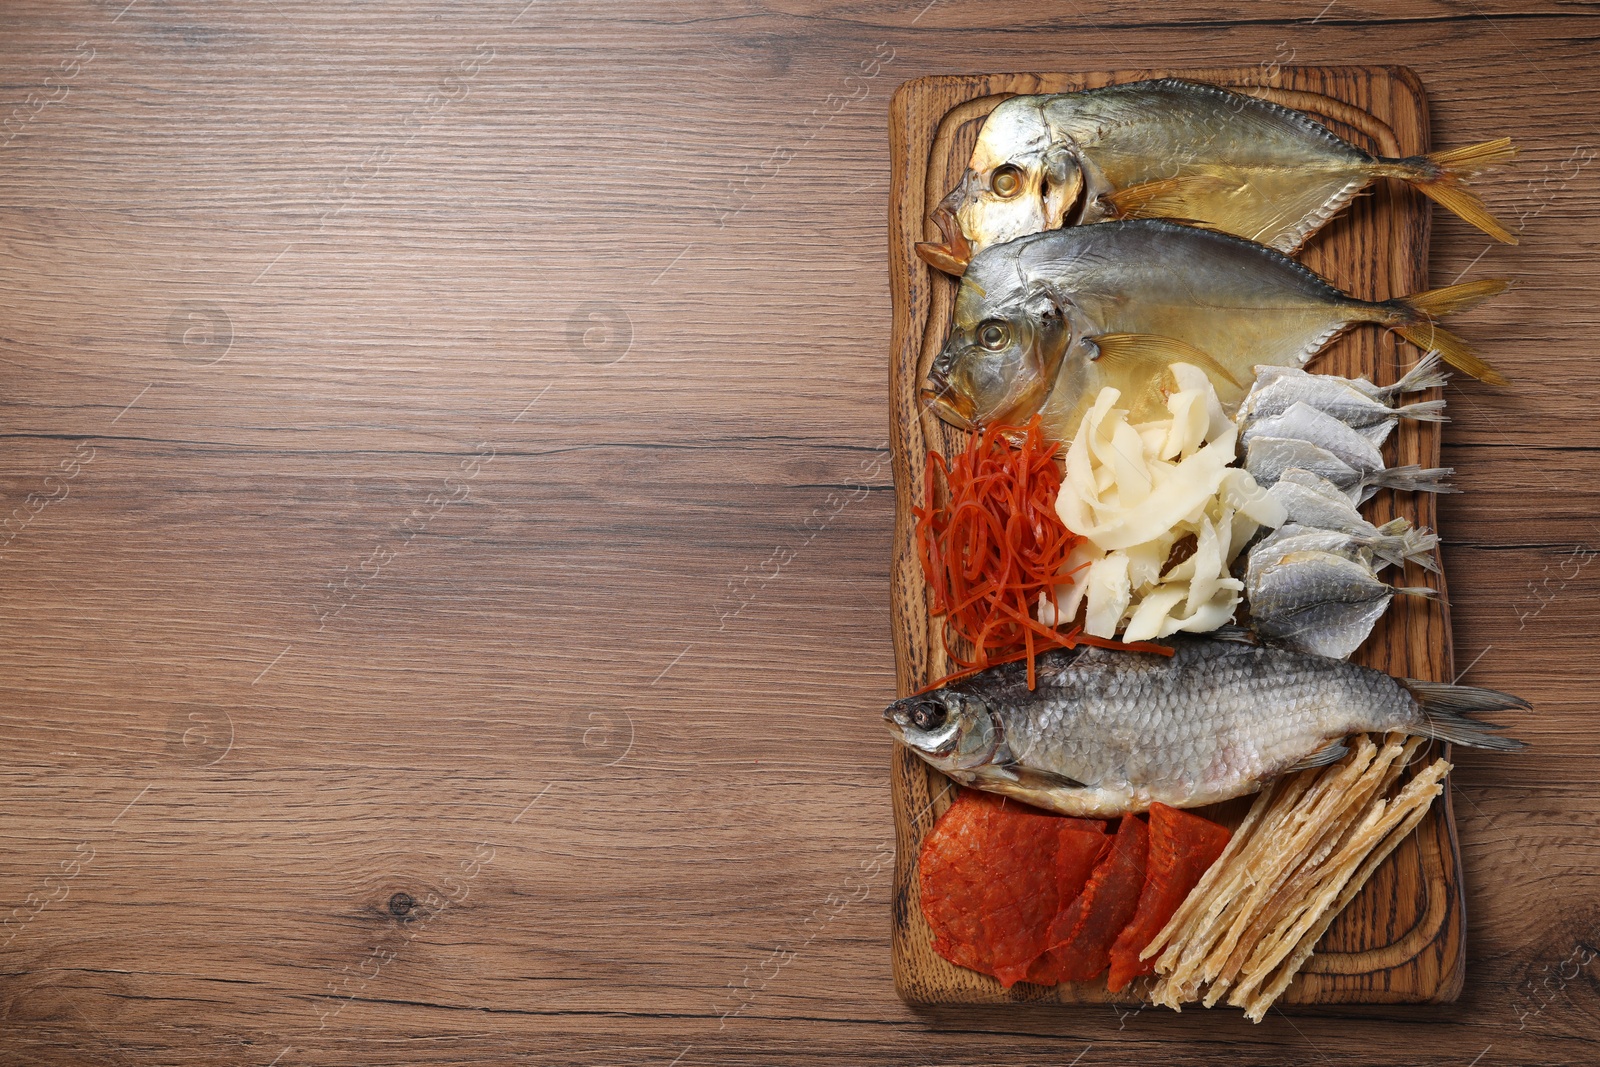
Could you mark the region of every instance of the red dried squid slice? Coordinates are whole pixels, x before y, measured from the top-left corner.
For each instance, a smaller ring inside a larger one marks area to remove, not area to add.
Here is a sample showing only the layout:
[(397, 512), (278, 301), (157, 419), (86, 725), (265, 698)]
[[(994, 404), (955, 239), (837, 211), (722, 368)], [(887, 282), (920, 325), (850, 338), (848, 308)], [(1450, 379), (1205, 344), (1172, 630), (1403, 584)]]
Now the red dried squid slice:
[(1111, 947), (1108, 986), (1111, 992), (1118, 992), (1136, 977), (1154, 970), (1155, 958), (1141, 961), (1138, 954), (1163, 928), (1206, 871), (1223, 852), (1232, 834), (1224, 827), (1192, 813), (1155, 803), (1149, 812), (1149, 854), (1146, 877), (1135, 914)]
[(1108, 852), (1095, 868), (1082, 893), (1059, 913), (1049, 932), (1047, 952), (1028, 970), (1028, 981), (1051, 984), (1063, 981), (1088, 981), (1102, 974), (1110, 963), (1110, 949), (1125, 925), (1135, 916), (1144, 883), (1149, 834), (1144, 822), (1136, 816), (1123, 816)]
[(1059, 842), (1070, 834), (1068, 853), (1077, 858), (1089, 836), (1106, 839), (1098, 823), (1047, 814), (1015, 801), (979, 791), (965, 789), (925, 839), (919, 860), (922, 911), (934, 935), (934, 949), (951, 962), (996, 977), (1007, 988), (1026, 977), (1030, 965), (1046, 948), (1050, 927), (1058, 912), (1063, 878), (1070, 882), (1072, 870), (1058, 867)]

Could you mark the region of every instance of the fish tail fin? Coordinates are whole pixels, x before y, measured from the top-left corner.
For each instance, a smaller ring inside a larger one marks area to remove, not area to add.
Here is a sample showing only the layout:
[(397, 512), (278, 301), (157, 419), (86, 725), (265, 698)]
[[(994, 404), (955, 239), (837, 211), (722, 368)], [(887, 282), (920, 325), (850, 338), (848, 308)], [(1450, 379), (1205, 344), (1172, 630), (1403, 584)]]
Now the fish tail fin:
[(1453, 472), (1453, 468), (1425, 468), (1415, 465), (1404, 465), (1376, 472), (1368, 478), (1367, 484), (1402, 491), (1415, 491), (1439, 493), (1455, 493), (1461, 491), (1448, 484), (1447, 480)]
[(1388, 400), (1403, 394), (1444, 386), (1448, 383), (1449, 375), (1436, 351), (1429, 351), (1396, 382), (1392, 385), (1380, 390)]
[(1440, 567), (1436, 557), (1439, 540), (1436, 533), (1426, 530), (1413, 530), (1404, 535), (1402, 539), (1403, 543), (1400, 552), (1403, 558), (1419, 565), (1425, 570), (1439, 574)]
[(1519, 151), (1508, 136), (1456, 148), (1436, 151), (1421, 157), (1455, 180), (1466, 180), (1486, 170), (1513, 162)]
[(1370, 546), (1375, 556), (1398, 568), (1408, 561), (1413, 562), (1428, 571), (1437, 573), (1440, 569), (1434, 555), (1439, 541), (1437, 535), (1431, 531), (1413, 528), (1408, 520), (1402, 517), (1394, 519), (1378, 528), (1379, 538)]
[(1425, 195), (1497, 241), (1513, 245), (1518, 244), (1518, 238), (1496, 219), (1478, 196), (1463, 185), (1482, 171), (1513, 161), (1518, 151), (1509, 138), (1500, 138), (1481, 143), (1404, 159), (1381, 161), (1379, 172), (1402, 179)]
[(970, 245), (949, 202), (952, 198), (958, 198), (965, 186), (964, 182), (932, 212), (929, 217), (939, 230), (943, 239), (941, 242), (921, 242), (916, 244), (915, 251), (924, 262), (938, 270), (957, 277), (963, 276), (973, 253)]
[(1448, 601), (1439, 591), (1430, 587), (1418, 586), (1397, 587), (1393, 587), (1394, 594), (1411, 596), (1424, 600), (1439, 603), (1448, 607)]
[(1416, 732), (1427, 737), (1474, 747), (1503, 751), (1513, 751), (1526, 747), (1526, 743), (1491, 733), (1504, 727), (1467, 718), (1469, 714), (1512, 709), (1531, 710), (1531, 704), (1520, 698), (1490, 689), (1423, 681), (1407, 678), (1398, 680), (1417, 702), (1423, 719)]
[(1510, 245), (1517, 245), (1520, 240), (1492, 215), (1485, 204), (1475, 193), (1447, 177), (1434, 179), (1420, 177), (1408, 179), (1413, 187), (1495, 240)]
[(1414, 420), (1441, 423), (1450, 421), (1444, 413), (1446, 401), (1442, 399), (1437, 399), (1406, 404), (1395, 409), (1397, 415)]
[(1437, 320), (1444, 316), (1473, 306), (1510, 288), (1508, 279), (1480, 279), (1439, 288), (1384, 302), (1390, 313), (1388, 324), (1406, 339), (1426, 352), (1437, 353), (1446, 362), (1474, 378), (1496, 385), (1508, 384), (1507, 379), (1474, 352), (1466, 342), (1438, 325)]
[(1496, 278), (1484, 278), (1428, 290), (1400, 298), (1395, 302), (1407, 309), (1416, 317), (1439, 318), (1470, 308), (1509, 289), (1511, 285), (1510, 279)]

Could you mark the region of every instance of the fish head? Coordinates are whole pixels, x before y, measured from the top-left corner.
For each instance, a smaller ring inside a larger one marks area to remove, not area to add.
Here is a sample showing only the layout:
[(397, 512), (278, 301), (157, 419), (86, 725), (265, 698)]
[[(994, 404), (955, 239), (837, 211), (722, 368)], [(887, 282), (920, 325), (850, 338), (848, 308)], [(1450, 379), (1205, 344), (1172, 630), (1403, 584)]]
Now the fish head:
[(1041, 409), (1054, 386), (1065, 355), (1081, 331), (1072, 304), (1044, 283), (1021, 283), (1011, 256), (998, 272), (987, 269), (992, 256), (979, 255), (962, 281), (949, 338), (931, 366), (924, 398), (944, 420), (965, 429), (1000, 423), (1019, 425)]
[(973, 252), (1027, 235), (1061, 227), (1083, 192), (1086, 178), (1077, 144), (1047, 121), (1041, 96), (1018, 96), (1002, 102), (990, 115), (980, 133), (962, 181), (940, 205), (952, 213)]
[(979, 697), (949, 687), (898, 700), (884, 711), (885, 724), (891, 733), (934, 767), (944, 771), (974, 770), (989, 763), (1000, 744), (1002, 733), (988, 705)]

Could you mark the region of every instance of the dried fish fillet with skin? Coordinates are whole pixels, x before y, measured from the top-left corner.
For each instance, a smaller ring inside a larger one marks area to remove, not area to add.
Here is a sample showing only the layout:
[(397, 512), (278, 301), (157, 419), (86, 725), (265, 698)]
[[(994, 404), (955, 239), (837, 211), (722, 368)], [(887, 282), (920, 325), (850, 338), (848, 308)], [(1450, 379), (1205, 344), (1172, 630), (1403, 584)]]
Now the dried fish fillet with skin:
[(1306, 379), (1353, 389), (1370, 398), (1392, 407), (1395, 400), (1408, 393), (1443, 387), (1448, 384), (1450, 376), (1438, 352), (1428, 351), (1394, 383), (1388, 386), (1378, 386), (1365, 377), (1349, 378), (1285, 366), (1262, 366), (1257, 368), (1255, 385), (1252, 391), (1263, 388), (1283, 379)]
[(1450, 420), (1444, 414), (1446, 403), (1443, 399), (1420, 401), (1395, 408), (1377, 402), (1354, 390), (1342, 387), (1307, 389), (1300, 388), (1298, 380), (1281, 379), (1251, 395), (1256, 404), (1250, 414), (1240, 419), (1241, 426), (1248, 432), (1281, 416), (1296, 404), (1305, 404), (1341, 422), (1376, 447), (1385, 443), (1400, 419), (1442, 423)]
[(1389, 598), (1385, 598), (1354, 605), (1319, 603), (1313, 604), (1286, 616), (1257, 622), (1257, 630), (1266, 639), (1284, 646), (1341, 659), (1348, 657), (1358, 648), (1387, 609)]
[(1246, 594), (1252, 622), (1259, 635), (1284, 647), (1337, 659), (1347, 658), (1365, 640), (1396, 594), (1438, 600), (1437, 591), (1427, 587), (1397, 587), (1378, 580), (1370, 564), (1346, 555), (1315, 549), (1287, 551), (1253, 572), (1246, 582)]
[(1348, 494), (1335, 483), (1311, 470), (1291, 467), (1283, 470), (1279, 476), (1267, 489), (1268, 494), (1283, 508), (1286, 520), (1303, 526), (1362, 534), (1374, 528), (1363, 518)]
[(1334, 418), (1358, 432), (1376, 446), (1381, 446), (1400, 418), (1438, 422), (1446, 421), (1444, 399), (1420, 401), (1395, 407), (1391, 402), (1405, 392), (1444, 386), (1449, 376), (1441, 371), (1438, 355), (1431, 352), (1392, 387), (1376, 387), (1364, 379), (1350, 379), (1285, 367), (1259, 367), (1256, 380), (1239, 410), (1239, 424), (1247, 437), (1258, 423), (1283, 415), (1292, 406), (1301, 402)]
[(1246, 445), (1257, 437), (1288, 439), (1305, 441), (1328, 451), (1354, 470), (1365, 472), (1383, 470), (1384, 462), (1377, 445), (1344, 422), (1302, 401), (1297, 401), (1279, 415), (1250, 422), (1239, 438)]
[(1437, 563), (1433, 557), (1438, 538), (1431, 533), (1412, 529), (1407, 519), (1399, 518), (1367, 535), (1340, 529), (1323, 529), (1287, 522), (1252, 546), (1247, 556), (1246, 584), (1256, 582), (1263, 567), (1279, 562), (1287, 553), (1299, 551), (1322, 551), (1344, 556), (1362, 563), (1378, 572), (1387, 566), (1413, 562), (1427, 570), (1438, 571)]
[(1413, 465), (1373, 470), (1356, 469), (1324, 448), (1301, 440), (1258, 436), (1251, 441), (1246, 449), (1245, 468), (1258, 483), (1269, 488), (1275, 485), (1286, 471), (1296, 469), (1307, 471), (1333, 483), (1354, 503), (1365, 502), (1381, 488), (1440, 493), (1451, 493), (1459, 491), (1448, 484), (1447, 479), (1453, 472), (1452, 468), (1423, 468)]
[[(1282, 528), (1289, 524), (1307, 528), (1346, 532), (1356, 539), (1373, 546), (1375, 554), (1397, 566), (1408, 560), (1421, 563), (1428, 570), (1438, 570), (1436, 563), (1421, 562), (1436, 549), (1437, 537), (1429, 531), (1413, 529), (1408, 521), (1399, 518), (1377, 528), (1363, 518), (1348, 495), (1327, 479), (1304, 469), (1292, 468), (1283, 472), (1279, 479), (1265, 491), (1283, 514), (1283, 521), (1272, 525)], [(1398, 544), (1388, 538), (1400, 538)]]

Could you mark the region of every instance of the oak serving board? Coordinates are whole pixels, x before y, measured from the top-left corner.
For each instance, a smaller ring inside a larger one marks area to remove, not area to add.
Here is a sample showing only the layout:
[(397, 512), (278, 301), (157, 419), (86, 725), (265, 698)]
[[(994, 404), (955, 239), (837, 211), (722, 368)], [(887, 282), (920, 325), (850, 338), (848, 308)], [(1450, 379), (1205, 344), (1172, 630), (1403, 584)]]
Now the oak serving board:
[[(924, 454), (931, 448), (947, 455), (963, 447), (965, 437), (919, 409), (918, 390), (947, 332), (957, 282), (925, 266), (914, 253), (915, 242), (939, 239), (926, 214), (959, 179), (984, 117), (1010, 94), (1068, 91), (1153, 77), (1180, 76), (1237, 88), (1305, 111), (1366, 150), (1396, 157), (1428, 151), (1428, 101), (1416, 75), (1402, 67), (1267, 67), (1122, 71), (1079, 74), (1005, 74), (925, 77), (900, 86), (890, 106), (891, 178), (889, 253), (893, 314), (890, 394), (896, 513), (891, 597), (898, 691), (903, 697), (950, 671), (937, 619), (932, 618), (915, 548), (913, 504), (922, 499)], [(1392, 854), (1323, 938), (1279, 1005), (1446, 1002), (1456, 999), (1462, 986), (1464, 958), (1462, 879), (1447, 779), (1445, 791), (1413, 835)], [(1102, 981), (1045, 987), (1023, 983), (1004, 991), (996, 980), (952, 965), (935, 953), (921, 912), (916, 867), (923, 837), (954, 798), (955, 786), (899, 745), (891, 772), (897, 843), (892, 941), (895, 984), (903, 1000), (916, 1005), (1046, 1002), (1077, 1004), (1138, 1000), (1148, 978), (1113, 997)], [(1384, 299), (1428, 288), (1429, 206), (1421, 196), (1393, 182), (1380, 182), (1310, 240), (1297, 258), (1341, 288), (1365, 298)], [(1445, 606), (1399, 597), (1354, 660), (1399, 675), (1447, 682), (1453, 676), (1450, 624)], [(1313, 369), (1390, 383), (1421, 354), (1383, 331), (1360, 328), (1341, 337), (1310, 365)], [(1388, 464), (1438, 465), (1439, 424), (1403, 421), (1385, 448)], [(1383, 492), (1363, 509), (1375, 523), (1403, 514), (1420, 526), (1436, 527), (1432, 495)], [(1443, 577), (1409, 564), (1400, 584), (1444, 587)], [(1242, 814), (1243, 801), (1219, 817)]]

